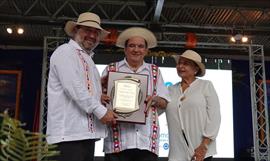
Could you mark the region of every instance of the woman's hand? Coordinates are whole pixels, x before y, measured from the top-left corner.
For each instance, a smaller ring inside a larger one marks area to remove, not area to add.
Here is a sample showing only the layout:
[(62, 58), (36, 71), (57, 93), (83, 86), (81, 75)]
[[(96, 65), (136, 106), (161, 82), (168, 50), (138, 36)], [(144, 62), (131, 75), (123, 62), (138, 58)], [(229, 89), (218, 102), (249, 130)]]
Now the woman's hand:
[(207, 152), (208, 148), (209, 143), (210, 145), (211, 139), (207, 138), (208, 137), (203, 137), (201, 144), (195, 149), (194, 154), (192, 158), (192, 161), (203, 161)]
[(192, 158), (192, 161), (203, 161), (207, 152), (207, 149), (205, 145), (201, 144), (200, 145), (200, 146), (195, 149), (194, 154)]

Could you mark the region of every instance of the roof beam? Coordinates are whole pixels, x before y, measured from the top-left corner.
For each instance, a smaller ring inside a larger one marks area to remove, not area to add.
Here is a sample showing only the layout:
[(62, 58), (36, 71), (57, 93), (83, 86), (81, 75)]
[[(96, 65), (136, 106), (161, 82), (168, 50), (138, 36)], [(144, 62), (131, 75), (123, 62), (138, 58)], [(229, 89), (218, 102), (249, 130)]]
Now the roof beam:
[(154, 17), (153, 21), (156, 22), (158, 22), (159, 21), (163, 6), (164, 2), (164, 0), (158, 0), (158, 1), (156, 5), (154, 16)]
[(2, 0), (4, 1), (0, 2), (0, 7), (5, 3), (8, 1), (6, 0)]
[(35, 0), (34, 4), (33, 2), (32, 4), (23, 15), (25, 16), (29, 14), (29, 13), (37, 4), (40, 0)]

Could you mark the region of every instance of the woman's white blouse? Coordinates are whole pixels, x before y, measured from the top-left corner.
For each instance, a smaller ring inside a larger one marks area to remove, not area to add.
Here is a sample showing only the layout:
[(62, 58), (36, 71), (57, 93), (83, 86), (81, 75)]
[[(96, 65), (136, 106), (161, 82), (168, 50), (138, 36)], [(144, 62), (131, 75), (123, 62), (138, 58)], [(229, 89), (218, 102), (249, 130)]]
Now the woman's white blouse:
[[(210, 138), (212, 141), (209, 146), (207, 153), (205, 157), (212, 156), (216, 153), (216, 138), (219, 130), (221, 119), (220, 111), (220, 107), (218, 97), (213, 85), (210, 81), (206, 80), (196, 79), (183, 93), (179, 83), (169, 87), (169, 91), (171, 99), (166, 109), (166, 115), (168, 124), (169, 132), (169, 143), (170, 147), (169, 156), (169, 161), (189, 161), (195, 150), (199, 146), (202, 140), (203, 136)], [(185, 141), (182, 131), (183, 130), (186, 136), (187, 141)]]

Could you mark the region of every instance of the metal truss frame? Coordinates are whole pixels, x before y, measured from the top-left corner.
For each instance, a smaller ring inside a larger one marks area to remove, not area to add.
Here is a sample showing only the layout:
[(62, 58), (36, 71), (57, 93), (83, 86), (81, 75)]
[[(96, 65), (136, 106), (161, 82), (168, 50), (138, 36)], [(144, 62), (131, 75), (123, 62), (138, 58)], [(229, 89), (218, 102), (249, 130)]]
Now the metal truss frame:
[(47, 117), (47, 103), (48, 99), (47, 94), (47, 86), (49, 70), (49, 63), (50, 57), (54, 50), (59, 46), (64, 43), (67, 39), (68, 38), (60, 37), (45, 37), (44, 40), (43, 58), (42, 67), (41, 91), (40, 102), (40, 111), (39, 126), (39, 130), (40, 132), (45, 134), (46, 133)]
[[(245, 49), (249, 53), (250, 73), (250, 88), (251, 96), (252, 112), (253, 126), (254, 148), (254, 155), (255, 161), (266, 161), (270, 160), (269, 147), (270, 146), (269, 139), (269, 129), (268, 116), (266, 83), (265, 76), (264, 51), (262, 45), (238, 45), (215, 43), (210, 43), (206, 42), (204, 43), (198, 43), (196, 48), (221, 48), (228, 49), (232, 48), (234, 49), (238, 48), (240, 50)], [(67, 37), (45, 37), (44, 40), (43, 65), (42, 72), (42, 77), (40, 111), (40, 132), (45, 133), (46, 126), (47, 108), (47, 92), (46, 88), (48, 79), (49, 65), (49, 60), (52, 53), (59, 45), (67, 41)], [(171, 45), (180, 47), (184, 47), (185, 42), (173, 41), (158, 41), (159, 46), (167, 46)]]
[(250, 80), (251, 102), (252, 109), (253, 127), (254, 149), (254, 155), (255, 161), (268, 161), (270, 160), (270, 156), (269, 137), (269, 124), (268, 117), (267, 96), (266, 82), (265, 73), (265, 66), (264, 53), (263, 46), (259, 45), (253, 45), (249, 46), (249, 53), (250, 75)]
[[(13, 15), (0, 14), (1, 17), (10, 16), (14, 18), (22, 18), (22, 16), (27, 19), (34, 20), (51, 22), (56, 20), (67, 19), (72, 19), (71, 17), (77, 17), (80, 12), (80, 5), (84, 4), (85, 6), (89, 6), (87, 11), (97, 10), (102, 13), (105, 17), (104, 19), (107, 20), (107, 23), (129, 24), (130, 25), (141, 24), (148, 21), (153, 19), (155, 23), (156, 22), (164, 22), (165, 26), (170, 27), (177, 25), (177, 17), (180, 13), (180, 11), (183, 11), (187, 14), (185, 15), (193, 21), (189, 24), (198, 24), (194, 26), (187, 25), (187, 27), (200, 28), (202, 27), (200, 23), (205, 19), (218, 8), (229, 9), (233, 11), (229, 18), (232, 18), (238, 16), (245, 20), (247, 24), (242, 27), (256, 26), (253, 21), (249, 20), (249, 16), (244, 14), (246, 11), (253, 10), (263, 13), (259, 15), (260, 20), (270, 15), (267, 9), (257, 7), (253, 4), (245, 4), (241, 3), (241, 7), (233, 7), (229, 6), (224, 2), (219, 2), (217, 3), (211, 2), (212, 5), (202, 5), (190, 3), (179, 3), (171, 1), (164, 2), (164, 0), (148, 1), (150, 2), (140, 1), (136, 1), (128, 0), (130, 1), (110, 0), (61, 0), (55, 1), (54, 5), (58, 5), (52, 8), (49, 3), (51, 3), (50, 1), (38, 0), (32, 0), (35, 2), (29, 2), (23, 5), (19, 0), (3, 0), (0, 2), (0, 6), (7, 6), (14, 10)], [(199, 20), (191, 16), (190, 8), (196, 8), (199, 7), (202, 9), (208, 9), (207, 13)], [(162, 14), (162, 10), (168, 10), (172, 8), (179, 8), (178, 12), (172, 17), (166, 17)], [(134, 19), (133, 23), (129, 21), (124, 21), (124, 15), (125, 11), (130, 13)], [(148, 12), (142, 16), (141, 11), (137, 9), (140, 7), (145, 7), (146, 5)], [(215, 29), (228, 29), (227, 27), (223, 27), (203, 26), (204, 27)], [(113, 13), (105, 9), (106, 6), (111, 6)], [(64, 14), (68, 10), (72, 12), (68, 14)], [(262, 26), (262, 28), (269, 28), (269, 26), (265, 25), (267, 26)], [(72, 15), (70, 17), (61, 15)], [(151, 15), (151, 12), (154, 12), (154, 15)], [(235, 26), (231, 26), (232, 30)], [(41, 12), (37, 12), (38, 9)]]
[[(212, 5), (202, 5), (190, 3), (179, 3), (172, 1), (168, 1), (164, 2), (164, 0), (148, 1), (131, 0), (127, 1), (113, 0), (60, 0), (56, 1), (32, 0), (35, 2), (30, 2), (23, 4), (18, 0), (2, 0), (0, 3), (0, 8), (4, 7), (12, 9), (12, 14), (0, 13), (0, 17), (7, 20), (12, 19), (15, 21), (29, 21), (34, 24), (41, 24), (46, 25), (48, 22), (58, 24), (64, 21), (73, 19), (78, 16), (81, 12), (86, 10), (95, 12), (102, 16), (102, 24), (122, 26), (144, 26), (152, 24), (157, 24), (162, 28), (166, 30), (175, 29), (179, 30), (184, 28), (193, 29), (199, 29), (212, 30), (212, 33), (221, 33), (232, 34), (232, 31), (237, 30), (255, 31), (260, 31), (270, 30), (269, 25), (258, 26), (259, 22), (270, 16), (269, 10), (262, 7), (258, 7), (253, 4), (241, 4), (242, 7), (232, 7), (224, 2), (219, 2), (217, 3), (211, 2)], [(239, 17), (243, 20), (243, 23), (237, 24), (227, 24), (223, 26), (207, 24), (203, 24), (203, 21), (209, 18), (209, 16), (216, 13), (218, 9), (223, 9), (230, 13), (228, 19)], [(192, 16), (194, 8), (200, 8), (202, 12), (206, 12), (201, 17), (197, 18)], [(258, 11), (258, 19), (255, 23), (249, 17), (248, 11)], [(182, 24), (178, 19), (181, 14), (187, 18), (190, 21)], [(177, 9), (177, 12), (172, 17), (168, 17), (165, 13)], [(268, 40), (265, 34), (260, 35), (265, 37), (266, 41)], [(257, 36), (260, 33), (256, 33)], [(236, 1), (236, 6), (238, 6)]]
[[(125, 28), (132, 26), (143, 26), (148, 28), (155, 33), (159, 41), (185, 41), (183, 36), (187, 32), (192, 32), (196, 33), (197, 42), (218, 43), (227, 43), (230, 37), (236, 33), (248, 34), (254, 44), (264, 44), (265, 47), (270, 45), (270, 35), (266, 32), (270, 32), (270, 26), (264, 21), (270, 18), (270, 10), (261, 2), (251, 3), (253, 2), (245, 3), (235, 1), (231, 2), (221, 1), (206, 3), (184, 2), (179, 2), (171, 0), (130, 0), (126, 1), (120, 0), (32, 0), (22, 2), (21, 0), (2, 0), (0, 3), (0, 8), (7, 9), (11, 9), (0, 13), (1, 25), (6, 26), (14, 24), (14, 22), (22, 24), (27, 28), (32, 31), (35, 36), (44, 36), (44, 31), (52, 31), (52, 36), (64, 36), (64, 33), (58, 35), (53, 32), (63, 32), (63, 22), (69, 20), (75, 20), (82, 11), (89, 11), (97, 13), (102, 19), (102, 24), (106, 28), (116, 28), (120, 31)], [(256, 12), (256, 21), (248, 17), (254, 12)], [(217, 18), (213, 15), (223, 15), (228, 15)], [(235, 19), (239, 19), (239, 22), (231, 23)], [(203, 48), (209, 48), (205, 44)], [(33, 43), (30, 39), (29, 44)]]

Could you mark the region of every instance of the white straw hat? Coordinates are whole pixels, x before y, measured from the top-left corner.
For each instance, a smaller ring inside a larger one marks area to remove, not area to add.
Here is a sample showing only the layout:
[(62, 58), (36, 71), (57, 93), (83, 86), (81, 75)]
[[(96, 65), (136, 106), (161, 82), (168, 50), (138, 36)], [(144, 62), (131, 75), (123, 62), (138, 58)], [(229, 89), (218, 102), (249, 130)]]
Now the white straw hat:
[(78, 26), (76, 25), (91, 27), (101, 30), (101, 39), (105, 38), (109, 33), (109, 32), (103, 29), (100, 25), (100, 17), (97, 15), (93, 13), (89, 12), (85, 12), (85, 13), (80, 14), (78, 20), (77, 18), (77, 22), (72, 21), (68, 21), (66, 24), (64, 29), (67, 34), (67, 35), (72, 37), (74, 33), (74, 27)]
[(181, 55), (172, 55), (172, 56), (175, 60), (177, 64), (179, 60), (179, 58), (181, 58), (182, 57), (190, 60), (197, 64), (200, 69), (200, 70), (196, 75), (196, 76), (200, 76), (201, 77), (205, 75), (205, 66), (202, 62), (201, 60), (201, 56), (196, 52), (192, 50), (187, 50)]
[(125, 44), (127, 40), (133, 37), (140, 37), (144, 38), (147, 43), (147, 47), (149, 48), (153, 48), (157, 46), (157, 41), (155, 36), (152, 32), (145, 28), (139, 27), (132, 27), (123, 31), (118, 37), (116, 42), (116, 46), (123, 48), (125, 48)]

